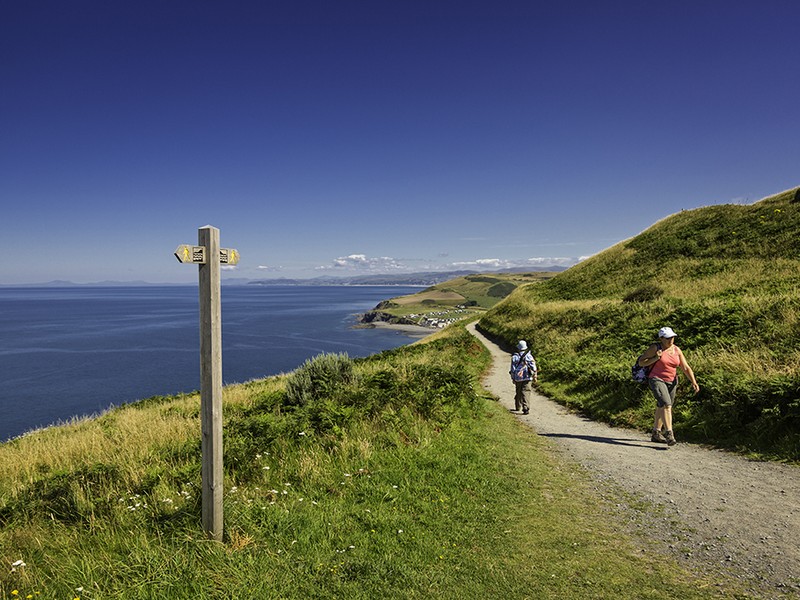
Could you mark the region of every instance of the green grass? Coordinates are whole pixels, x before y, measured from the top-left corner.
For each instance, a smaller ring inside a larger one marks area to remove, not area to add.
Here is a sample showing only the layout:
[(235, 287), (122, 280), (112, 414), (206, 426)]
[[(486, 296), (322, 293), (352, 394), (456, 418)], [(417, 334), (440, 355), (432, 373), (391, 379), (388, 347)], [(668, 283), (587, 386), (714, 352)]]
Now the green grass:
[(0, 598), (334, 598), (619, 598), (634, 590), (639, 598), (662, 598), (664, 589), (681, 598), (734, 597), (733, 592), (710, 592), (704, 581), (655, 556), (643, 555), (580, 472), (552, 457), (544, 445), (476, 386), (477, 377), (488, 365), (488, 353), (460, 326), (413, 345), (364, 359), (322, 355), (290, 375), (225, 388), (225, 542), (209, 542), (200, 531), (198, 396), (155, 399), (113, 410), (101, 418), (53, 428), (0, 446), (0, 547), (4, 563), (0, 573)]
[[(547, 272), (534, 272), (536, 273), (494, 274), (478, 274), (461, 277), (433, 286), (415, 294), (391, 299), (380, 309), (392, 315), (403, 316), (410, 314), (451, 309), (455, 305), (465, 304), (473, 310), (478, 309), (484, 310), (494, 306), (521, 285), (545, 281), (553, 277), (555, 273)], [(453, 298), (445, 298), (443, 294), (451, 295)]]
[(481, 328), (510, 347), (516, 339), (528, 339), (542, 368), (541, 387), (549, 396), (597, 418), (642, 429), (652, 427), (652, 400), (647, 389), (630, 381), (630, 367), (664, 324), (673, 327), (702, 388), (698, 396), (691, 395), (684, 380), (675, 409), (675, 430), (684, 438), (780, 460), (800, 461), (800, 206), (793, 190), (748, 206), (728, 205), (685, 211), (663, 220), (636, 237), (619, 244), (540, 285), (520, 288), (481, 318)]

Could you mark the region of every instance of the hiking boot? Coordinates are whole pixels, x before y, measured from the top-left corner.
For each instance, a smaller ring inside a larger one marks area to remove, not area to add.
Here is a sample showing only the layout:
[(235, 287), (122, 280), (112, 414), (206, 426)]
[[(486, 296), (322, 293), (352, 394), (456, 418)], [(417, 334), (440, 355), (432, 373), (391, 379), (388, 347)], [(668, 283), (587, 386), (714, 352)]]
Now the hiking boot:
[(676, 441), (672, 430), (668, 430), (666, 434), (666, 442), (669, 446), (673, 446), (677, 444), (677, 441)]
[(522, 412), (523, 415), (525, 415), (529, 414), (529, 410), (528, 409), (524, 409)]
[(667, 443), (667, 438), (662, 434), (661, 430), (653, 429), (651, 438), (651, 442), (658, 443)]

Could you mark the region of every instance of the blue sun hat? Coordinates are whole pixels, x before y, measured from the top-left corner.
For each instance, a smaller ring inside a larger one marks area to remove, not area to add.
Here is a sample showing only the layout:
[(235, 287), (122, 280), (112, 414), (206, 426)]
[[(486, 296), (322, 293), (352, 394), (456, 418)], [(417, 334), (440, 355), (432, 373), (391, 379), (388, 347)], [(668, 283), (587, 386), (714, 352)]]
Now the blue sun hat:
[(667, 339), (668, 338), (672, 338), (677, 337), (677, 335), (672, 328), (668, 327), (661, 327), (658, 332), (658, 337)]
[(517, 345), (517, 349), (521, 351), (527, 349), (527, 345), (525, 341), (524, 340), (520, 340)]

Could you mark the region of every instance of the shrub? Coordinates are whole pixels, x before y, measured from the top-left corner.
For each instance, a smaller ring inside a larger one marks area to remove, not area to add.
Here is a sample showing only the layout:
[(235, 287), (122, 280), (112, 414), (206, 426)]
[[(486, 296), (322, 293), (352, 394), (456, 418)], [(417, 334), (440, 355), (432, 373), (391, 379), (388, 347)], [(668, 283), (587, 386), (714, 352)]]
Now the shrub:
[(516, 289), (517, 286), (513, 283), (509, 282), (503, 282), (501, 283), (497, 283), (488, 288), (487, 295), (491, 297), (502, 298), (507, 296)]
[(337, 395), (355, 383), (356, 377), (352, 360), (345, 352), (340, 354), (322, 354), (308, 360), (288, 377), (286, 388), (286, 396), (287, 404), (291, 406), (305, 406), (332, 395)]
[(662, 296), (664, 294), (664, 290), (656, 285), (649, 285), (643, 286), (629, 293), (623, 298), (623, 302), (627, 303), (640, 302), (647, 302), (655, 300)]

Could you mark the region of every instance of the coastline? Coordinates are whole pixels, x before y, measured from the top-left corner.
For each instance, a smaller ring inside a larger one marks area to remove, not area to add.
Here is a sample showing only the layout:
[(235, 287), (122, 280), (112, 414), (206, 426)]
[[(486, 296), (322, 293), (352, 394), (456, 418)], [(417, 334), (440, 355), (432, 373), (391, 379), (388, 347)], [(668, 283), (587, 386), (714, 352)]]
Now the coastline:
[(418, 325), (403, 324), (391, 323), (383, 321), (374, 321), (369, 323), (365, 323), (361, 322), (353, 327), (356, 328), (376, 328), (392, 330), (414, 337), (423, 338), (439, 330)]

